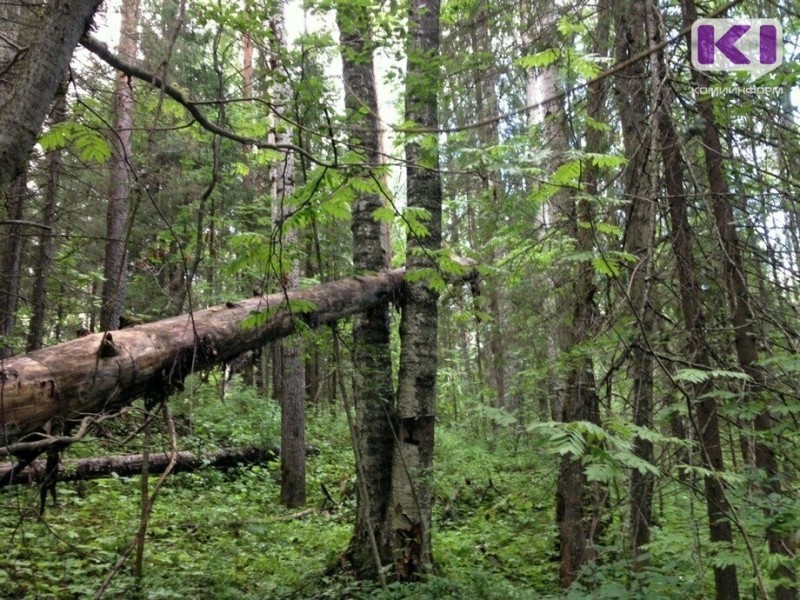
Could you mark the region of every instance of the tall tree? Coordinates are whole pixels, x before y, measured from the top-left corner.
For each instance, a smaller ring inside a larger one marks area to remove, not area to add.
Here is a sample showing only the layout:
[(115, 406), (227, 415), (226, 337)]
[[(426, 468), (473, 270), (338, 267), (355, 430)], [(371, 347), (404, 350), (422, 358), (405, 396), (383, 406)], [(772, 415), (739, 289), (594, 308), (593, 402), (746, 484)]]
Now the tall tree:
[[(276, 340), (276, 361), (280, 366), (280, 370), (276, 375), (281, 380), (277, 384), (281, 409), (281, 500), (288, 507), (305, 506), (306, 498), (305, 428), (305, 364), (302, 357), (302, 339)], [(277, 263), (281, 265), (280, 284), (284, 290), (298, 288), (301, 272), (300, 260), (295, 256), (298, 236), (297, 232), (287, 220), (291, 214), (291, 208), (287, 205), (294, 191), (295, 183), (295, 158), (292, 151), (288, 151), (270, 168), (270, 188), (272, 200), (272, 217), (276, 243), (273, 250), (278, 256)], [(274, 102), (275, 120), (270, 134), (275, 144), (291, 144), (292, 136), (286, 116), (290, 113), (291, 92), (285, 56), (287, 48), (284, 5), (281, 1), (270, 21), (271, 41), (270, 65), (274, 83), (272, 94)]]
[(68, 66), (74, 50), (80, 38), (88, 28), (100, 0), (57, 0), (43, 12), (36, 30), (36, 38), (22, 54), (11, 78), (11, 86), (0, 89), (0, 104), (8, 109), (0, 111), (0, 188), (5, 187), (21, 174), (28, 156), (57, 91), (60, 79)]
[[(401, 344), (397, 406), (397, 435), (392, 466), (391, 504), (389, 508), (395, 572), (400, 579), (411, 580), (432, 572), (433, 562), (431, 551), (432, 497), (436, 397), (438, 320), (438, 293), (428, 280), (408, 282), (403, 298), (400, 328)], [(438, 117), (440, 10), (439, 0), (412, 0), (409, 22), (410, 27), (407, 55), (405, 121), (433, 131), (438, 129)], [(429, 133), (426, 145), (417, 141), (406, 144), (407, 202), (409, 208), (425, 210), (427, 235), (421, 236), (409, 232), (407, 246), (407, 268), (437, 269), (437, 255), (441, 247), (442, 193), (437, 133)]]
[[(49, 151), (47, 155), (47, 179), (44, 191), (45, 200), (42, 217), (43, 230), (39, 237), (36, 259), (37, 266), (31, 298), (31, 314), (27, 342), (27, 352), (42, 348), (47, 310), (47, 289), (54, 248), (54, 235), (53, 228), (56, 222), (58, 203), (58, 193), (62, 171), (62, 150), (57, 148)], [(64, 76), (51, 115), (51, 124), (56, 125), (65, 121), (67, 117), (67, 103), (68, 77)]]
[[(114, 127), (111, 134), (112, 152), (110, 163), (109, 195), (107, 208), (105, 252), (100, 320), (100, 326), (104, 331), (117, 329), (124, 309), (127, 285), (127, 242), (129, 223), (129, 198), (132, 180), (131, 164), (133, 160), (131, 138), (133, 127), (134, 98), (133, 78), (117, 71), (114, 92)], [(117, 54), (124, 62), (134, 63), (138, 46), (138, 29), (139, 0), (123, 0), (121, 7), (120, 37)]]
[[(355, 318), (353, 328), (353, 383), (356, 412), (356, 436), (357, 460), (361, 461), (366, 480), (359, 490), (366, 490), (366, 497), (359, 491), (354, 535), (351, 542), (349, 555), (355, 569), (364, 577), (377, 576), (372, 542), (374, 538), (381, 563), (387, 565), (392, 563), (391, 540), (387, 526), (387, 513), (391, 489), (392, 471), (394, 396), (390, 348), (390, 327), (389, 312), (387, 306), (376, 306)], [(381, 166), (378, 108), (374, 73), (372, 27), (372, 3), (360, 7), (351, 2), (343, 1), (337, 4), (337, 24), (339, 29), (346, 108), (349, 128), (349, 146), (361, 156), (364, 166), (353, 175), (363, 180), (368, 186), (376, 181), (375, 173)], [(381, 222), (372, 217), (374, 212), (383, 206), (382, 196), (376, 191), (369, 193), (359, 193), (352, 206), (353, 269), (356, 275), (378, 272), (388, 267), (388, 250)]]
[[(731, 192), (725, 171), (725, 153), (723, 149), (713, 101), (707, 97), (700, 97), (697, 102), (698, 115), (702, 123), (701, 135), (707, 180), (710, 191), (713, 216), (721, 251), (719, 255), (726, 290), (730, 322), (733, 328), (734, 347), (740, 368), (749, 378), (745, 391), (745, 398), (764, 405), (755, 416), (754, 425), (759, 435), (755, 443), (755, 464), (765, 475), (764, 490), (776, 499), (783, 497), (781, 477), (776, 453), (769, 441), (774, 422), (769, 407), (766, 372), (759, 362), (757, 323), (754, 315), (741, 244), (731, 201)], [(794, 554), (793, 532), (782, 530), (780, 523), (772, 519), (765, 532), (770, 552), (783, 558), (775, 572), (782, 580), (775, 590), (776, 600), (792, 600), (797, 597), (796, 576), (790, 562)], [(682, 0), (684, 23), (690, 26), (698, 17), (694, 0)], [(692, 76), (697, 87), (709, 87), (710, 81), (705, 72), (693, 69)], [(774, 517), (774, 511), (767, 509), (768, 517)]]
[[(618, 107), (627, 164), (623, 176), (623, 195), (628, 203), (624, 247), (636, 260), (631, 264), (627, 294), (636, 329), (630, 342), (633, 422), (636, 426), (647, 429), (653, 426), (653, 350), (651, 344), (654, 327), (654, 313), (651, 303), (651, 295), (655, 226), (654, 173), (652, 152), (652, 128), (648, 89), (648, 71), (644, 60), (639, 60), (621, 71), (616, 78), (615, 95)], [(630, 487), (631, 509), (631, 545), (635, 568), (640, 568), (644, 563), (642, 547), (650, 541), (654, 479), (652, 472), (632, 468)], [(649, 40), (648, 13), (644, 2), (633, 0), (624, 3), (616, 13), (616, 59), (621, 62), (647, 49)], [(642, 459), (652, 464), (654, 457), (652, 441), (644, 437), (636, 437), (633, 451)]]
[(5, 213), (8, 219), (2, 226), (7, 229), (0, 245), (0, 358), (11, 356), (14, 352), (14, 346), (10, 338), (15, 334), (16, 314), (20, 296), (20, 282), (23, 248), (25, 240), (23, 219), (25, 212), (25, 205), (29, 195), (27, 171), (23, 171), (5, 192)]

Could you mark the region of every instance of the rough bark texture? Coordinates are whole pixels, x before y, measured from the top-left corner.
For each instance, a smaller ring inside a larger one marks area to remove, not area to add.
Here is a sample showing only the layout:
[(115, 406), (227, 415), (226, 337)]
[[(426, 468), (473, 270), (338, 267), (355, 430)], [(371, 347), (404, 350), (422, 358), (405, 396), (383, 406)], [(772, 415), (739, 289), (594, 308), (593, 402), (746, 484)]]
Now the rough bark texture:
[[(123, 477), (128, 477), (141, 474), (144, 463), (144, 454), (127, 455), (73, 459), (64, 459), (60, 461), (57, 480), (62, 482), (86, 480), (109, 477), (113, 474)], [(280, 448), (236, 447), (221, 450), (207, 454), (198, 454), (188, 451), (178, 452), (176, 465), (171, 472), (185, 472), (208, 468), (226, 469), (249, 464), (264, 464), (275, 460), (280, 454)], [(6, 464), (0, 465), (0, 481), (10, 485), (42, 483), (47, 475), (46, 460), (37, 460), (8, 480), (12, 467)], [(149, 475), (162, 473), (171, 460), (170, 453), (150, 453), (147, 458)]]
[[(42, 217), (42, 224), (46, 227), (40, 235), (35, 264), (35, 278), (31, 298), (31, 315), (26, 348), (28, 352), (40, 349), (43, 344), (47, 306), (47, 288), (52, 261), (54, 233), (53, 228), (56, 221), (58, 201), (58, 191), (62, 168), (62, 149), (54, 149), (49, 152), (47, 158), (47, 183), (44, 191), (45, 201)], [(62, 80), (51, 115), (51, 124), (56, 125), (65, 121), (67, 117), (67, 109), (66, 96), (69, 79), (65, 76)]]
[(7, 191), (5, 195), (6, 214), (10, 223), (0, 227), (5, 229), (5, 235), (0, 244), (0, 358), (10, 357), (14, 352), (14, 345), (10, 337), (14, 335), (16, 320), (16, 311), (19, 303), (20, 289), (20, 275), (22, 264), (22, 256), (25, 237), (24, 227), (20, 222), (24, 217), (24, 209), (28, 195), (27, 180), (27, 175), (24, 170), (16, 179)]
[[(28, 354), (5, 360), (0, 367), (0, 423), (3, 444), (12, 443), (44, 426), (49, 420), (78, 420), (83, 416), (119, 406), (147, 391), (163, 392), (179, 385), (187, 373), (233, 359), (246, 351), (293, 333), (297, 317), (312, 326), (330, 323), (343, 317), (386, 305), (389, 300), (399, 298), (405, 270), (393, 270), (373, 276), (342, 280), (306, 289), (252, 298), (106, 334), (93, 334)], [(315, 309), (303, 314), (286, 310), (286, 297), (314, 303)], [(263, 313), (264, 322), (256, 327), (243, 327), (242, 323), (254, 310)]]
[[(631, 265), (628, 286), (628, 301), (633, 314), (635, 331), (631, 345), (631, 364), (633, 423), (639, 427), (652, 428), (653, 406), (653, 357), (649, 345), (654, 329), (654, 313), (650, 303), (655, 225), (654, 177), (651, 153), (652, 135), (647, 83), (648, 79), (645, 61), (638, 61), (619, 73), (614, 89), (622, 127), (623, 142), (628, 163), (623, 177), (624, 197), (629, 202), (624, 247), (637, 260)], [(631, 551), (635, 569), (646, 565), (640, 549), (650, 541), (654, 479), (653, 473), (633, 469), (631, 473), (630, 491), (631, 505)], [(616, 58), (619, 63), (646, 49), (648, 45), (646, 4), (638, 0), (631, 0), (624, 3), (616, 14)], [(652, 464), (654, 460), (653, 443), (638, 436), (634, 442), (634, 451), (638, 457)]]
[[(436, 401), (438, 314), (438, 295), (425, 280), (408, 282), (403, 298), (400, 328), (401, 346), (398, 382), (397, 435), (392, 466), (392, 493), (389, 511), (395, 573), (400, 580), (416, 579), (432, 572), (431, 531), (434, 440)], [(438, 89), (436, 71), (431, 65), (438, 59), (440, 0), (412, 0), (411, 6), (406, 83), (405, 118), (422, 127), (434, 129), (438, 127)], [(408, 206), (428, 211), (427, 236), (419, 237), (409, 233), (407, 247), (409, 268), (437, 269), (436, 254), (441, 245), (442, 188), (437, 144), (423, 149), (419, 143), (406, 144)], [(420, 164), (432, 165), (428, 169)]]
[[(371, 578), (377, 575), (368, 528), (373, 530), (382, 565), (392, 562), (391, 542), (386, 523), (388, 501), (390, 496), (392, 451), (394, 443), (392, 420), (394, 412), (394, 395), (389, 341), (390, 325), (388, 308), (382, 304), (357, 317), (354, 322), (353, 379), (358, 457), (362, 462), (368, 499), (364, 500), (359, 489), (356, 523), (349, 555), (354, 567), (361, 576)], [(362, 155), (369, 168), (359, 175), (370, 182), (374, 176), (373, 169), (381, 165), (378, 111), (372, 54), (371, 25), (371, 10), (344, 2), (337, 7), (337, 22), (339, 26), (346, 108), (349, 115), (350, 142)], [(357, 274), (376, 272), (386, 268), (388, 256), (382, 224), (373, 218), (373, 212), (384, 205), (379, 194), (359, 194), (352, 207), (353, 266)]]
[[(698, 113), (704, 124), (702, 138), (707, 176), (711, 194), (712, 210), (721, 251), (720, 255), (727, 293), (730, 317), (734, 332), (734, 345), (740, 368), (752, 379), (745, 389), (747, 398), (754, 401), (765, 392), (766, 374), (760, 363), (756, 342), (758, 338), (745, 271), (745, 267), (731, 203), (731, 194), (724, 170), (724, 155), (712, 101), (707, 98), (697, 101)], [(764, 490), (778, 497), (783, 496), (780, 473), (775, 452), (768, 440), (773, 422), (769, 409), (765, 408), (758, 413), (754, 420), (755, 430), (761, 434), (755, 441), (755, 466), (766, 475)], [(775, 591), (776, 600), (794, 600), (797, 596), (795, 570), (789, 565), (794, 556), (795, 544), (791, 532), (780, 531), (778, 523), (767, 527), (766, 536), (770, 552), (782, 556), (785, 560), (774, 572), (786, 583), (777, 587)], [(694, 0), (682, 0), (685, 24), (690, 24), (698, 18)], [(693, 70), (692, 75), (696, 86), (708, 86), (710, 81), (704, 72)], [(767, 511), (767, 517), (774, 515), (773, 511)]]
[[(662, 89), (656, 108), (665, 186), (670, 218), (672, 247), (676, 258), (676, 269), (680, 290), (684, 322), (687, 329), (687, 358), (701, 369), (709, 369), (711, 364), (708, 344), (693, 251), (693, 237), (688, 218), (680, 144), (670, 113), (670, 97), (666, 89)], [(696, 415), (697, 435), (700, 445), (700, 463), (714, 474), (704, 478), (704, 486), (709, 522), (709, 537), (712, 542), (732, 544), (733, 536), (728, 515), (730, 508), (722, 480), (715, 474), (724, 471), (724, 464), (716, 399), (710, 394), (713, 390), (712, 382), (708, 380), (691, 386), (691, 399), (690, 414)], [(739, 596), (737, 571), (734, 565), (714, 568), (716, 599), (721, 600), (736, 600)], [(657, 77), (660, 81), (665, 73), (664, 56), (659, 52)]]
[[(117, 329), (124, 309), (127, 285), (127, 261), (128, 203), (131, 187), (131, 168), (132, 154), (131, 137), (133, 126), (134, 96), (133, 78), (117, 71), (114, 92), (114, 128), (111, 134), (112, 150), (109, 177), (109, 193), (107, 209), (104, 269), (104, 279), (101, 296), (100, 328), (105, 331)], [(137, 49), (137, 27), (139, 7), (139, 0), (123, 0), (118, 57), (129, 64), (135, 61)]]
[[(280, 393), (278, 397), (281, 407), (281, 498), (286, 507), (301, 507), (306, 503), (305, 430), (305, 367), (302, 357), (302, 339), (282, 339), (275, 344), (276, 352), (279, 356), (280, 370), (276, 375), (281, 381), (276, 386)], [(283, 222), (292, 211), (286, 204), (294, 192), (295, 158), (291, 151), (287, 151), (281, 160), (271, 166), (270, 173), (270, 183), (273, 225), (278, 234), (272, 238), (278, 242), (274, 250), (279, 255), (282, 266), (287, 262), (287, 257), (298, 243), (297, 231)], [(277, 120), (271, 131), (272, 141), (282, 145), (292, 143), (292, 136), (287, 123), (281, 120), (290, 105), (291, 95), (287, 80), (279, 79), (274, 87), (272, 96), (277, 102), (275, 109)], [(270, 24), (272, 35), (271, 69), (282, 76), (285, 69), (281, 57), (282, 50), (286, 45), (286, 34), (282, 3), (277, 7)], [(297, 257), (289, 257), (284, 273), (280, 273), (281, 286), (285, 290), (297, 288), (300, 278), (300, 263)]]
[[(593, 265), (589, 260), (576, 262), (570, 278), (560, 275), (554, 276), (554, 285), (565, 289), (565, 301), (572, 305), (566, 312), (571, 319), (558, 324), (558, 330), (548, 343), (564, 352), (565, 375), (562, 395), (554, 404), (554, 419), (565, 422), (588, 421), (599, 424), (599, 398), (596, 391), (593, 357), (584, 347), (596, 334), (597, 310), (594, 301), (596, 290)], [(575, 581), (582, 566), (595, 558), (594, 542), (602, 531), (601, 511), (606, 493), (600, 484), (589, 485), (581, 461), (565, 455), (561, 461), (556, 494), (556, 522), (559, 528), (560, 584), (567, 588)], [(565, 191), (557, 194), (549, 201), (544, 219), (552, 226), (557, 224), (575, 242), (575, 252), (594, 253), (594, 218), (592, 202)], [(565, 153), (569, 146), (563, 108), (563, 98), (539, 107), (539, 118), (543, 119), (548, 137)], [(590, 85), (588, 92), (587, 112), (597, 121), (603, 121), (606, 89), (603, 80)], [(610, 13), (605, 6), (600, 9), (596, 39), (596, 52), (601, 55), (607, 52)], [(538, 72), (536, 82), (538, 96), (557, 89), (556, 73), (546, 69)], [(600, 131), (592, 129), (587, 133), (586, 148), (587, 152), (603, 152), (606, 143)], [(597, 194), (598, 171), (587, 163), (583, 177), (585, 192), (589, 195)], [(555, 27), (555, 17), (553, 12), (544, 14), (541, 27), (548, 31)]]
[(37, 37), (22, 57), (14, 72), (11, 89), (3, 93), (3, 105), (12, 109), (0, 111), (0, 190), (12, 182), (23, 170), (27, 158), (50, 108), (51, 103), (57, 91), (60, 79), (67, 68), (73, 52), (80, 38), (86, 30), (101, 0), (56, 0), (42, 18)]

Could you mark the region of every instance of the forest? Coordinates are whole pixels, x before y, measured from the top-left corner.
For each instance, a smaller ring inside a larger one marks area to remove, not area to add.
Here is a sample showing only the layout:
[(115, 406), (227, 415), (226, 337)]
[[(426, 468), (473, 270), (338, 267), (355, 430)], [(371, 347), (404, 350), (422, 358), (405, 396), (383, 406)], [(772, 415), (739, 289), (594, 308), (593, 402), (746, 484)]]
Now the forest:
[(0, 3), (0, 567), (0, 599), (246, 599), (798, 599), (800, 592), (800, 236), (800, 2), (794, 0), (149, 0), (10, 0)]

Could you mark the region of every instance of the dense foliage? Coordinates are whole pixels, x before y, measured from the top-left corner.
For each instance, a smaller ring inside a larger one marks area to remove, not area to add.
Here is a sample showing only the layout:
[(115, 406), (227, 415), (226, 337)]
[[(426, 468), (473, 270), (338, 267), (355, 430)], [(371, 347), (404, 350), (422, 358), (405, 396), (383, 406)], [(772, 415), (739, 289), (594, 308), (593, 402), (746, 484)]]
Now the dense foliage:
[[(430, 39), (408, 14), (419, 2), (215, 0), (122, 0), (102, 8), (89, 35), (113, 49), (120, 43), (120, 12), (129, 11), (136, 52), (126, 61), (150, 76), (123, 77), (95, 50), (80, 47), (23, 175), (5, 190), (0, 213), (0, 360), (102, 330), (102, 307), (122, 289), (123, 327), (264, 293), (309, 286), (370, 271), (352, 259), (367, 242), (351, 224), (367, 197), (391, 266), (420, 266), (407, 277), (409, 289), (439, 294), (435, 416), (436, 423), (434, 472), (414, 475), (432, 490), (433, 573), (411, 582), (360, 577), (352, 562), (353, 526), (364, 498), (353, 449), (366, 427), (359, 387), (366, 365), (353, 341), (359, 321), (321, 327), (298, 322), (308, 443), (307, 509), (281, 507), (280, 464), (127, 479), (118, 477), (58, 485), (55, 494), (16, 485), (0, 489), (0, 596), (11, 598), (90, 598), (111, 572), (107, 598), (708, 598), (796, 598), (800, 509), (797, 462), (800, 439), (800, 239), (798, 7), (796, 3), (647, 0), (562, 2), (487, 0), (442, 1), (436, 53), (408, 42)], [(277, 444), (281, 440), (282, 354), (268, 345), (187, 379), (171, 398), (147, 397), (58, 451), (77, 456)], [(700, 16), (776, 18), (783, 27), (784, 65), (757, 79), (758, 91), (746, 74), (693, 71), (686, 35), (699, 10)], [(12, 3), (0, 8), (0, 77), (13, 81), (17, 53), (37, 36), (35, 9)], [(342, 70), (375, 63), (378, 115), (343, 85)], [(435, 211), (407, 192), (408, 173), (429, 178), (443, 190), (440, 249)], [(389, 330), (393, 386), (404, 377), (400, 316), (406, 299), (391, 298)], [(129, 144), (120, 142), (120, 94), (126, 84), (133, 93)], [(438, 127), (413, 121), (424, 98), (438, 100)], [(126, 185), (125, 214), (107, 211), (121, 168)], [(119, 562), (144, 524), (143, 563)], [(121, 267), (109, 270), (110, 240), (122, 243)], [(155, 496), (149, 520), (142, 517), (142, 497)], [(275, 313), (254, 314), (243, 326), (258, 326)], [(5, 439), (7, 462), (25, 457)], [(111, 217), (121, 219), (122, 235), (110, 233)], [(300, 315), (313, 308), (294, 303), (287, 308)], [(474, 264), (479, 276), (462, 283)]]

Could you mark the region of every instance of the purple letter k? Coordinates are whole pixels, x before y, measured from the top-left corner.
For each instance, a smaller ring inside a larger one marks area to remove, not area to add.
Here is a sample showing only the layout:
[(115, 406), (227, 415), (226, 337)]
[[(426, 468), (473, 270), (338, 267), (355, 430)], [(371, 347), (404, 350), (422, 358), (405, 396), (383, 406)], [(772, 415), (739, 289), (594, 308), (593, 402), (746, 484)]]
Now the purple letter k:
[(736, 47), (736, 42), (750, 29), (750, 25), (735, 25), (729, 28), (727, 32), (717, 40), (715, 40), (715, 27), (712, 25), (700, 25), (697, 31), (697, 59), (700, 64), (714, 64), (715, 47), (719, 49), (733, 64), (750, 64), (750, 60)]

